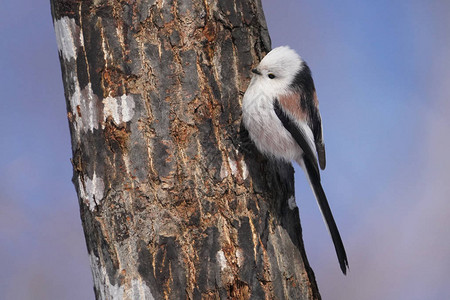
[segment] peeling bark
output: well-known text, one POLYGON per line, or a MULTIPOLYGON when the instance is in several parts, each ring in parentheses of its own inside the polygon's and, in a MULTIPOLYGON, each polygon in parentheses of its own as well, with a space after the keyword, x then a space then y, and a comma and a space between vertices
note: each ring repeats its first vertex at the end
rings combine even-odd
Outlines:
POLYGON ((293 166, 267 160, 256 151, 240 125, 242 96, 249 82, 249 71, 271 47, 260 0, 203 1, 197 0, 76 1, 72 0, 51 0, 55 29, 58 43, 73 151, 73 181, 78 194, 82 221, 94 280, 96 299, 320 299, 313 273, 308 264, 303 246, 298 210, 292 203, 294 194, 293 166))

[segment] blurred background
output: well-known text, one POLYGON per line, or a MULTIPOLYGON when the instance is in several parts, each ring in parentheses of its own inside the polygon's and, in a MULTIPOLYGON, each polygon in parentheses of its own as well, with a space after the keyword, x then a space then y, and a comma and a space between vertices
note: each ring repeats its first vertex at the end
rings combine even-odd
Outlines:
MULTIPOLYGON (((448 274, 450 269, 450 159, 448 154, 450 150, 450 1, 386 0, 375 1, 361 0, 274 1, 264 0, 263 4, 273 46, 289 45, 300 53, 312 69, 320 103, 327 154, 327 168, 321 177, 346 247, 350 266, 349 275, 343 276, 340 272, 332 244, 312 194, 300 169, 296 168, 296 191, 308 259, 315 273, 323 299, 450 299, 448 274)), ((0 104, 0 257, 2 268, 0 275, 0 299, 94 299, 92 279, 79 214, 76 193, 71 181, 72 171, 70 138, 57 49, 48 0, 0 1, 0 79, 3 95, 0 104)))

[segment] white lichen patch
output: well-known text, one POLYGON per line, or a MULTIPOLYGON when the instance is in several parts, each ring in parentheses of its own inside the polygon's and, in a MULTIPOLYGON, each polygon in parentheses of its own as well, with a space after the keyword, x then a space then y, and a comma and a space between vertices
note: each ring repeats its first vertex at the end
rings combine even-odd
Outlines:
POLYGON ((83 181, 82 180, 80 175, 79 174, 78 178, 79 196, 83 202, 83 203, 87 204, 89 203, 87 197, 85 190, 83 181))
MULTIPOLYGON (((94 285, 96 289, 100 294, 98 299, 124 299, 124 288, 117 283, 113 285, 110 281, 107 273, 106 268, 101 265, 98 257, 91 253, 90 252, 89 257, 94 281, 94 285)), ((147 299, 146 297, 141 299, 147 299)))
POLYGON ((98 114, 96 109, 98 101, 97 97, 93 92, 92 88, 91 87, 91 83, 89 83, 85 89, 86 93, 86 97, 82 98, 86 101, 82 101, 81 112, 82 110, 82 116, 83 122, 85 125, 83 128, 86 132, 88 127, 91 132, 93 132, 94 127, 96 130, 98 127, 99 120, 98 119, 98 114), (83 116, 83 112, 84 110, 84 114, 83 116))
POLYGON ((229 173, 228 172, 227 165, 226 167, 225 163, 222 163, 220 171, 220 175, 221 179, 222 180, 227 177, 229 173))
POLYGON ((71 116, 70 120, 74 127, 74 132, 78 141, 80 141, 81 133, 91 131, 98 128, 99 119, 98 116, 98 97, 94 94, 90 83, 81 88, 79 83, 76 65, 77 53, 79 49, 84 47, 81 28, 76 24, 75 19, 64 16, 54 22, 59 54, 68 62, 67 72, 69 72, 67 82, 71 87, 68 89, 74 91, 69 97, 69 101, 71 108, 71 116))
POLYGON ((118 106, 117 99, 112 97, 108 97, 102 100, 102 102, 104 106, 103 113, 104 117, 104 121, 106 121, 107 117, 111 116, 116 123, 119 124, 120 122, 120 116, 118 110, 118 106))
POLYGON ((291 196, 288 200, 288 205, 291 210, 295 209, 297 206, 296 201, 294 196, 291 196))
POLYGON ((137 299, 154 300, 154 298, 149 288, 142 280, 134 279, 131 281, 132 285, 132 289, 127 291, 127 298, 130 299, 137 299))
POLYGON ((219 250, 216 255, 216 258, 220 266, 221 270, 222 271, 228 267, 226 258, 225 257, 224 252, 221 250, 219 250))
MULTIPOLYGON (((232 158, 228 157, 228 162, 231 172, 233 176, 238 176, 238 175, 243 179, 245 180, 248 176, 249 172, 246 164, 244 160, 243 156, 238 156, 238 152, 236 150, 236 154, 238 158, 239 159, 235 160, 232 158)), ((223 172, 222 173, 222 168, 221 171, 221 176, 223 175, 222 174, 226 176, 228 175, 228 170, 225 175, 225 171, 223 172)), ((224 178, 223 176, 222 179, 224 178)))
POLYGON ((56 36, 57 43, 60 54, 66 60, 76 59, 77 55, 77 51, 80 46, 83 45, 83 40, 80 31, 80 27, 75 23, 75 19, 65 16, 58 20, 55 20, 54 25, 56 36))
POLYGON ((239 267, 242 267, 244 264, 244 255, 242 249, 238 248, 236 252, 237 263, 239 267))
POLYGON ((119 97, 108 97, 102 100, 104 106, 103 111, 104 122, 108 117, 112 117, 114 121, 117 125, 121 124, 122 122, 126 122, 131 121, 135 113, 135 101, 133 95, 123 95, 119 97))
POLYGON ((73 113, 73 123, 76 131, 78 135, 83 131, 85 133, 89 131, 93 132, 94 129, 98 129, 98 124, 99 122, 97 106, 98 106, 98 97, 94 94, 90 83, 82 90, 80 90, 80 87, 76 78, 73 78, 73 82, 75 83, 75 90, 69 101, 71 106, 71 109, 73 113))
POLYGON ((242 176, 244 180, 247 179, 249 173, 248 170, 247 166, 243 158, 240 162, 242 170, 242 176))
POLYGON ((233 176, 235 176, 236 175, 238 171, 237 162, 229 157, 228 158, 228 162, 233 176))
POLYGON ((88 176, 84 177, 84 184, 79 175, 78 179, 78 183, 80 191, 80 196, 84 203, 88 204, 90 209, 92 212, 104 197, 104 191, 105 187, 103 179, 97 176, 95 172, 91 180, 88 176))
POLYGON ((126 122, 131 121, 134 115, 135 111, 135 104, 134 97, 131 95, 122 95, 121 98, 122 116, 123 122, 126 122))

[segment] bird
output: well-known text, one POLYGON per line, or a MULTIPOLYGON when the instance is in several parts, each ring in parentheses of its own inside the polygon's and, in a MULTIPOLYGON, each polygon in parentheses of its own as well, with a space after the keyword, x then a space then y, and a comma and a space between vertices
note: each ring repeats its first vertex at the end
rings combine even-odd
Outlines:
POLYGON ((346 274, 348 267, 348 260, 344 246, 321 183, 319 166, 322 171, 326 166, 325 146, 323 140, 322 123, 318 105, 318 99, 310 68, 302 58, 292 49, 288 46, 280 46, 272 50, 262 59, 257 67, 251 70, 253 74, 249 85, 244 94, 242 105, 242 121, 257 149, 267 157, 284 161, 289 163, 295 161, 304 171, 316 199, 326 225, 331 236, 342 272, 346 274))

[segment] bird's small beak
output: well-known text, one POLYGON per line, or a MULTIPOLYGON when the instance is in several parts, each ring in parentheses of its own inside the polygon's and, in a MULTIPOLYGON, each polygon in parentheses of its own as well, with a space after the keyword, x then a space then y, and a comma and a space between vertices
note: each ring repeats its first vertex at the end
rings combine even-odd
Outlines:
POLYGON ((255 74, 262 75, 260 71, 256 68, 254 68, 253 70, 252 68, 252 72, 255 74))

